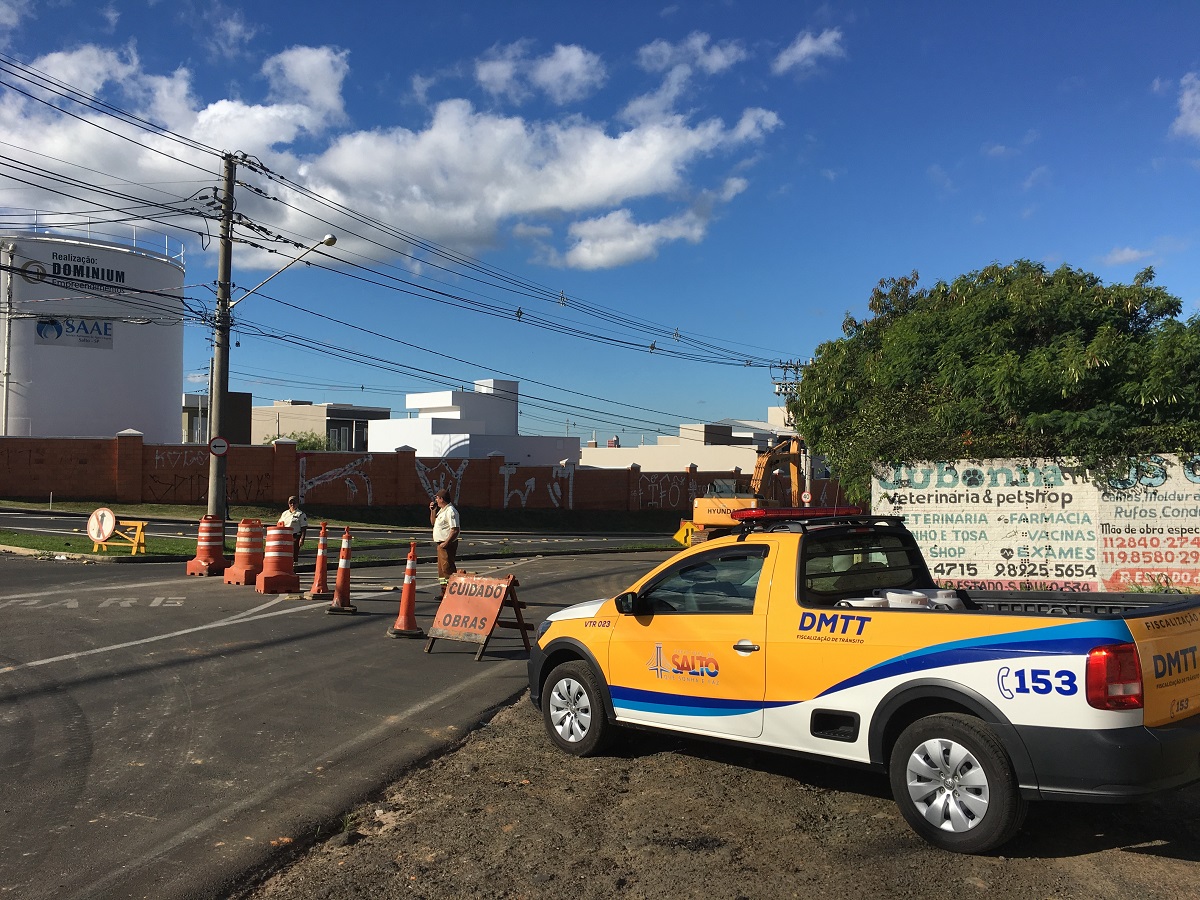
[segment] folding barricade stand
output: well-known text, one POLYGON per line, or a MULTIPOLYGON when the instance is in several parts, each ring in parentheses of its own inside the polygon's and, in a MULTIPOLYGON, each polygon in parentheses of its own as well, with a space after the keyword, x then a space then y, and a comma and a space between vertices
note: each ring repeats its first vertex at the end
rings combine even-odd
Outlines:
POLYGON ((532 650, 528 633, 534 626, 525 623, 521 611, 527 606, 517 598, 515 589, 520 582, 512 575, 501 578, 490 578, 459 571, 451 576, 435 616, 433 626, 428 629, 429 638, 423 652, 430 653, 436 638, 481 644, 474 660, 481 660, 496 627, 517 629, 527 652, 532 650), (505 608, 511 611, 513 620, 503 620, 498 617, 505 608))
POLYGON ((89 518, 86 531, 93 542, 93 553, 108 551, 110 544, 114 546, 131 547, 131 555, 146 554, 145 531, 148 521, 132 520, 117 520, 111 509, 101 508, 94 511, 89 518))

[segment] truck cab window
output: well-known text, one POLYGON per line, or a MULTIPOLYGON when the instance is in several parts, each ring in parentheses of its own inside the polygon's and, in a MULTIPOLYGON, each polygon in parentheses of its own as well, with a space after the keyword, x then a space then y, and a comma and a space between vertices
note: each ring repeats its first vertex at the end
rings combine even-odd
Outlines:
POLYGON ((766 546, 756 545, 724 550, 718 553, 687 558, 679 568, 668 571, 661 579, 643 591, 642 595, 649 603, 653 613, 748 614, 753 612, 755 595, 767 550, 766 546))

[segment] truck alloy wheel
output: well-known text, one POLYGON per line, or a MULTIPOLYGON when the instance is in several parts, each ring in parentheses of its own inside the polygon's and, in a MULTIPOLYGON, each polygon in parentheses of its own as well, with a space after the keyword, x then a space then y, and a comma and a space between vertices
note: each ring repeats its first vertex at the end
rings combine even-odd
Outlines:
POLYGON ((595 677, 590 667, 584 662, 576 660, 559 665, 551 672, 542 695, 542 712, 547 733, 559 748, 572 755, 586 756, 596 752, 606 744, 612 731, 595 677))
POLYGON ((1012 766, 999 740, 986 724, 974 717, 960 714, 942 714, 921 719, 907 727, 895 744, 891 756, 889 774, 893 795, 907 822, 922 838, 941 849, 963 853, 981 853, 998 847, 1014 837, 1025 816, 1027 804, 1020 794, 1012 766))

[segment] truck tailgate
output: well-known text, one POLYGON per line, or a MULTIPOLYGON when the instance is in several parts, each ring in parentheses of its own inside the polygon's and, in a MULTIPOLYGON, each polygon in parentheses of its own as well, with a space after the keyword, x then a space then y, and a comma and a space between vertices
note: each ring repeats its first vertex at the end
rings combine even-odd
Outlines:
POLYGON ((1144 725, 1161 726, 1187 718, 1200 711, 1200 604, 1177 606, 1170 612, 1128 618, 1127 623, 1136 643, 1142 671, 1144 698, 1144 725))

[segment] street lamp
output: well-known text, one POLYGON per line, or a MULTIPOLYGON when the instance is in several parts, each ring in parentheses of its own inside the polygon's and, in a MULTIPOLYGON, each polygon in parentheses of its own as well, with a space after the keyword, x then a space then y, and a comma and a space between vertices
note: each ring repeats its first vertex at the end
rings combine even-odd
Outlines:
MULTIPOLYGON (((230 301, 231 271, 231 215, 223 215, 221 240, 218 264, 217 304, 214 327, 213 387, 210 399, 211 435, 224 438, 225 414, 229 390, 229 343, 232 320, 231 309, 309 253, 321 246, 334 246, 337 238, 332 234, 328 234, 257 285, 244 293, 236 300, 230 301)), ((210 453, 207 513, 224 521, 227 517, 226 454, 210 453)), ((226 170, 225 204, 232 206, 232 165, 226 170)))
POLYGON ((322 239, 291 260, 281 268, 254 287, 248 290, 240 297, 229 304, 230 309, 257 291, 278 275, 300 260, 309 253, 321 246, 335 246, 337 238, 332 234, 326 234, 322 239))

